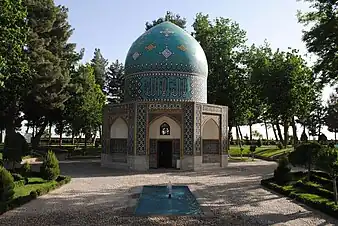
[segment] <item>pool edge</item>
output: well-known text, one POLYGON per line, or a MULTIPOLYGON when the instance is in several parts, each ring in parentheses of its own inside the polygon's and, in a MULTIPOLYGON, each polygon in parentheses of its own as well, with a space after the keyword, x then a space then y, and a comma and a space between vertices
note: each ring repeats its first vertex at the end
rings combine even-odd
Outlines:
POLYGON ((143 188, 146 186, 165 186, 167 185, 158 184, 156 185, 144 185, 136 187, 130 190, 129 194, 130 198, 129 199, 129 207, 132 207, 133 211, 132 212, 133 216, 140 217, 147 217, 151 216, 158 217, 180 217, 178 216, 197 217, 206 218, 213 217, 215 216, 209 207, 205 205, 200 201, 204 199, 189 185, 177 185, 180 186, 184 186, 188 188, 191 193, 194 197, 200 208, 201 212, 201 214, 197 215, 152 215, 136 216, 135 212, 137 208, 139 202, 142 195, 143 188), (140 195, 136 198, 131 197, 137 194, 138 195, 140 195))

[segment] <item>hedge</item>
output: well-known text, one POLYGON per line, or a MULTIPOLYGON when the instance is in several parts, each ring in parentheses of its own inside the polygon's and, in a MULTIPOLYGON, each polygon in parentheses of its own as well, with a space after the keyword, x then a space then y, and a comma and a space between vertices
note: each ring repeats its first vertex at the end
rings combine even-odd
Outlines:
MULTIPOLYGON (((321 211, 337 219, 338 219, 338 205, 334 205, 334 202, 330 202, 322 200, 313 200, 301 194, 298 194, 274 183, 274 178, 271 178, 267 179, 261 180, 261 185, 276 192, 289 197, 299 202, 307 205, 308 206, 321 211)), ((310 190, 309 193, 311 193, 310 190)))
MULTIPOLYGON (((61 186, 70 182, 71 178, 67 176, 62 176, 60 175, 55 181, 58 183, 52 184, 48 187, 45 186, 33 191, 28 195, 19 197, 9 201, 5 203, 0 203, 0 215, 4 213, 5 212, 23 205, 38 197, 47 193, 50 191, 60 187, 61 186)), ((16 181, 21 183, 21 179, 20 181, 16 181)))

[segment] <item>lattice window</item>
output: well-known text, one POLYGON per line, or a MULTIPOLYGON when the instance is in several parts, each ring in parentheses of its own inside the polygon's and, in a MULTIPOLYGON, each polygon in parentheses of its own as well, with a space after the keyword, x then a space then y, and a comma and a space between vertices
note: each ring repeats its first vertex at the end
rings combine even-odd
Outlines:
POLYGON ((113 153, 126 153, 127 151, 127 139, 111 139, 110 142, 110 152, 113 153))
POLYGON ((166 123, 165 122, 161 124, 160 129, 160 135, 170 135, 170 126, 166 123))

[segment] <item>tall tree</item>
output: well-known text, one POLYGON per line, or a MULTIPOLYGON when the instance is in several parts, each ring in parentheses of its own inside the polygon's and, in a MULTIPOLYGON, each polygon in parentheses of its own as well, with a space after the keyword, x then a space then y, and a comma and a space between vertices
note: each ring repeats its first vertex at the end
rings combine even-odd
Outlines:
POLYGON ((30 89, 25 107, 25 116, 28 121, 32 121, 35 126, 39 128, 32 140, 32 147, 37 146, 41 137, 50 121, 54 111, 62 111, 64 107, 64 103, 69 97, 68 88, 70 77, 69 73, 74 64, 81 56, 75 52, 75 44, 67 43, 73 31, 68 22, 68 9, 63 6, 55 6, 54 1, 50 0, 37 1, 33 0, 27 1, 25 1, 28 11, 28 24, 30 28, 27 47, 30 60, 29 65, 31 72, 32 80, 28 85, 30 89))
POLYGON ((106 71, 108 63, 108 62, 103 56, 100 50, 101 49, 95 49, 93 59, 91 60, 91 64, 94 69, 94 72, 96 83, 97 84, 101 87, 102 91, 104 88, 105 81, 106 75, 106 71))
POLYGON ((167 11, 165 16, 163 17, 158 18, 157 20, 153 20, 152 22, 146 22, 146 31, 159 24, 166 21, 169 21, 184 29, 186 28, 186 22, 187 24, 186 18, 182 18, 179 14, 174 14, 173 12, 167 11))
POLYGON ((311 25, 310 29, 303 31, 303 40, 305 41, 308 51, 315 54, 319 57, 315 66, 315 71, 320 74, 321 79, 323 83, 329 83, 333 84, 338 81, 338 54, 337 56, 338 48, 338 0, 303 0, 310 3, 310 8, 314 9, 313 11, 304 13, 298 12, 298 16, 299 22, 307 26, 311 25))
POLYGON ((30 78, 27 65, 27 59, 24 52, 28 30, 26 23, 27 14, 26 9, 20 0, 15 1, 7 0, 1 0, 0 3, 0 60, 0 94, 1 98, 0 105, 0 115, 1 129, 6 129, 6 140, 13 138, 15 138, 15 129, 21 126, 22 117, 20 117, 20 113, 22 110, 24 101, 28 90, 27 83, 29 82, 30 78))
POLYGON ((337 139, 337 137, 336 137, 338 130, 338 100, 337 91, 338 91, 336 88, 336 93, 332 93, 328 102, 328 106, 327 113, 325 120, 327 126, 329 131, 334 133, 335 135, 335 143, 337 139))
POLYGON ((208 84, 208 102, 215 104, 225 105, 229 107, 229 131, 231 131, 232 127, 236 126, 239 135, 240 133, 238 126, 244 122, 246 114, 247 102, 248 93, 247 92, 248 77, 245 69, 242 64, 245 56, 244 51, 245 50, 246 32, 240 28, 238 24, 235 22, 225 18, 216 18, 213 22, 209 20, 209 16, 198 13, 193 26, 194 30, 193 35, 201 45, 205 52, 208 62, 209 67, 208 84))
POLYGON ((109 67, 107 72, 106 85, 106 90, 108 97, 108 102, 111 103, 119 103, 123 101, 124 95, 124 65, 117 60, 116 61, 112 63, 109 67))

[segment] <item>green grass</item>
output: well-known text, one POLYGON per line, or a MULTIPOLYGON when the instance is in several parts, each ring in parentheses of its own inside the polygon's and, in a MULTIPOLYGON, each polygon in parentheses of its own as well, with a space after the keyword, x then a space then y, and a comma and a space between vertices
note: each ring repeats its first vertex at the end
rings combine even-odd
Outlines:
MULTIPOLYGON (((260 146, 262 147, 257 147, 255 152, 254 153, 255 156, 258 156, 271 158, 282 154, 285 152, 289 152, 293 150, 293 148, 292 147, 284 149, 280 149, 276 146, 260 146)), ((238 146, 230 146, 230 148, 229 152, 231 156, 240 156, 241 154, 240 147, 238 146)), ((242 154, 245 155, 251 155, 250 148, 250 146, 248 145, 244 145, 243 148, 242 154)))
POLYGON ((285 185, 277 185, 274 179, 275 178, 265 179, 260 182, 263 186, 273 190, 281 194, 289 197, 307 205, 313 208, 317 209, 330 215, 338 219, 338 206, 334 202, 333 193, 330 189, 326 189, 323 184, 311 181, 306 181, 306 173, 299 175, 299 171, 298 173, 293 173, 293 180, 289 182, 285 185), (329 193, 331 191, 332 195, 329 193))
POLYGON ((238 162, 246 162, 255 161, 250 157, 241 157, 243 158, 239 157, 231 157, 230 156, 229 161, 238 162))
POLYGON ((14 197, 14 199, 22 196, 26 196, 30 194, 31 191, 35 191, 38 189, 50 187, 52 184, 56 184, 58 182, 54 181, 46 181, 41 178, 35 177, 31 177, 33 178, 29 178, 29 180, 28 184, 25 185, 20 187, 15 187, 14 192, 15 192, 14 197))

